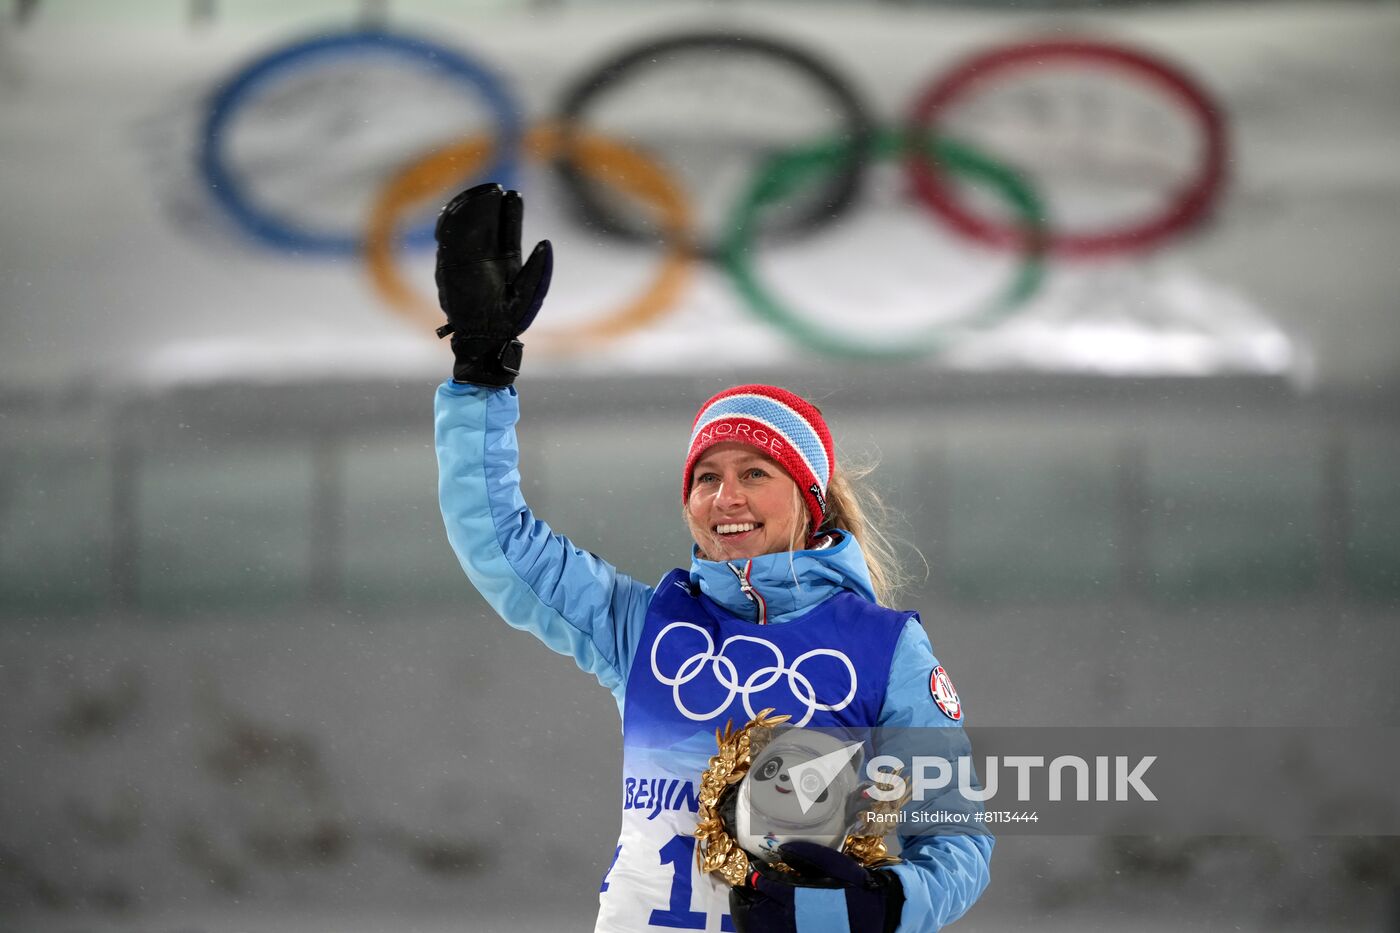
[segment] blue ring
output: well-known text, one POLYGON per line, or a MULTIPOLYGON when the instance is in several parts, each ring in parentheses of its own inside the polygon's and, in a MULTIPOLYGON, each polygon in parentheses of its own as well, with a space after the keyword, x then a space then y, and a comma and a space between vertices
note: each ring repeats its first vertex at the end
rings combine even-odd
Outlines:
MULTIPOLYGON (((421 39, 370 31, 322 36, 279 48, 246 66, 211 96, 202 129, 198 164, 216 200, 243 230, 259 242, 286 251, 324 255, 355 255, 363 249, 361 234, 336 234, 302 227, 258 205, 244 194, 238 174, 227 164, 223 150, 229 121, 255 88, 287 71, 315 66, 318 60, 352 55, 365 50, 387 51, 450 76, 484 98, 497 124, 494 160, 480 175, 480 179, 498 181, 512 188, 523 129, 518 105, 498 76, 450 48, 421 39)), ((432 221, 403 235, 406 242, 415 246, 433 243, 432 221)))

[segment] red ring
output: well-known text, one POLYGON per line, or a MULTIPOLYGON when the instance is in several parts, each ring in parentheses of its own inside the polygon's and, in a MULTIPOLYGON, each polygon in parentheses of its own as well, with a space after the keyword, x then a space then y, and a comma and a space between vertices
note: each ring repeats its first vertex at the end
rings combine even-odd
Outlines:
MULTIPOLYGON (((1093 234, 1044 233, 1047 248, 1061 256, 1082 258, 1146 249, 1200 221, 1216 200, 1223 184, 1227 149, 1223 122, 1218 107, 1185 73, 1144 53, 1115 45, 1080 40, 1032 42, 997 48, 972 56, 931 84, 918 96, 910 112, 909 125, 917 139, 930 132, 949 105, 975 85, 1014 70, 1037 67, 1052 59, 1085 60, 1127 70, 1158 85, 1179 101, 1199 125, 1207 146, 1199 173, 1165 213, 1135 225, 1093 234)), ((959 201, 951 184, 930 160, 910 156, 905 166, 917 195, 955 229, 974 240, 1001 247, 1023 247, 1024 235, 1020 230, 974 214, 959 201)))

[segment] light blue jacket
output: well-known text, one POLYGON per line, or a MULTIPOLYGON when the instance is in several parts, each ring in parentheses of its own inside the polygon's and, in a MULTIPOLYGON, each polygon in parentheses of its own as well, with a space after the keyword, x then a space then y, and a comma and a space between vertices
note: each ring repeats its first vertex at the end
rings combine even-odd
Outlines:
MULTIPOLYGON (((435 413, 440 501, 449 541, 474 585, 509 626, 529 631, 558 653, 568 655, 612 692, 622 710, 627 677, 654 588, 629 577, 595 555, 578 548, 534 517, 521 495, 515 427, 520 411, 516 389, 492 389, 447 381, 437 391, 435 413)), ((906 897, 898 933, 934 931, 962 916, 987 886, 993 838, 982 835, 905 837, 902 863, 891 869, 900 877, 906 897)), ((845 588, 874 600, 865 560, 854 537, 845 534, 833 547, 755 558, 750 579, 767 600, 770 625, 787 622, 845 588)), ((930 697, 930 675, 938 665, 921 624, 911 617, 897 644, 878 726, 961 727, 942 714, 930 697)), ((755 608, 726 564, 692 558, 691 578, 707 596, 740 617, 754 618, 755 608)))

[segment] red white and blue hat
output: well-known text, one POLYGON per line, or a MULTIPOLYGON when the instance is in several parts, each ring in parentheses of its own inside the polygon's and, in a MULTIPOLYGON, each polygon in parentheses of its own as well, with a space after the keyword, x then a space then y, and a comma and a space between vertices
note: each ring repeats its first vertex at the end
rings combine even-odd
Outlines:
POLYGON ((755 384, 734 387, 715 395, 701 407, 693 423, 683 477, 683 502, 689 497, 694 465, 707 449, 719 443, 736 442, 751 446, 777 462, 797 484, 812 518, 812 531, 820 528, 827 516, 826 492, 835 460, 832 438, 819 409, 805 399, 779 387, 755 384))

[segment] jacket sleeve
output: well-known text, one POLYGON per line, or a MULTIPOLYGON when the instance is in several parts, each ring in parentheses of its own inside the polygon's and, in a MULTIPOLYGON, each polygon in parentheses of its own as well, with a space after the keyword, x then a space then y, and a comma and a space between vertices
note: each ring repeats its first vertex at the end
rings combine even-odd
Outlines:
MULTIPOLYGON (((890 869, 901 879, 905 896, 902 918, 896 933, 930 933, 959 918, 972 906, 990 881, 989 863, 995 839, 979 829, 948 834, 900 835, 902 863, 890 869)), ((961 721, 949 718, 933 700, 930 685, 932 674, 939 665, 917 615, 910 617, 897 642, 879 726, 890 729, 936 728, 944 731, 939 754, 948 757, 971 752, 961 721)), ((980 804, 962 803, 962 808, 980 808, 980 804)))
POLYGON ((472 583, 507 624, 532 633, 557 653, 568 655, 612 691, 621 708, 628 669, 653 591, 591 553, 578 548, 534 517, 521 494, 515 426, 520 414, 515 388, 495 389, 448 381, 438 389, 435 402, 435 434, 439 473, 439 497, 448 539, 472 583))

